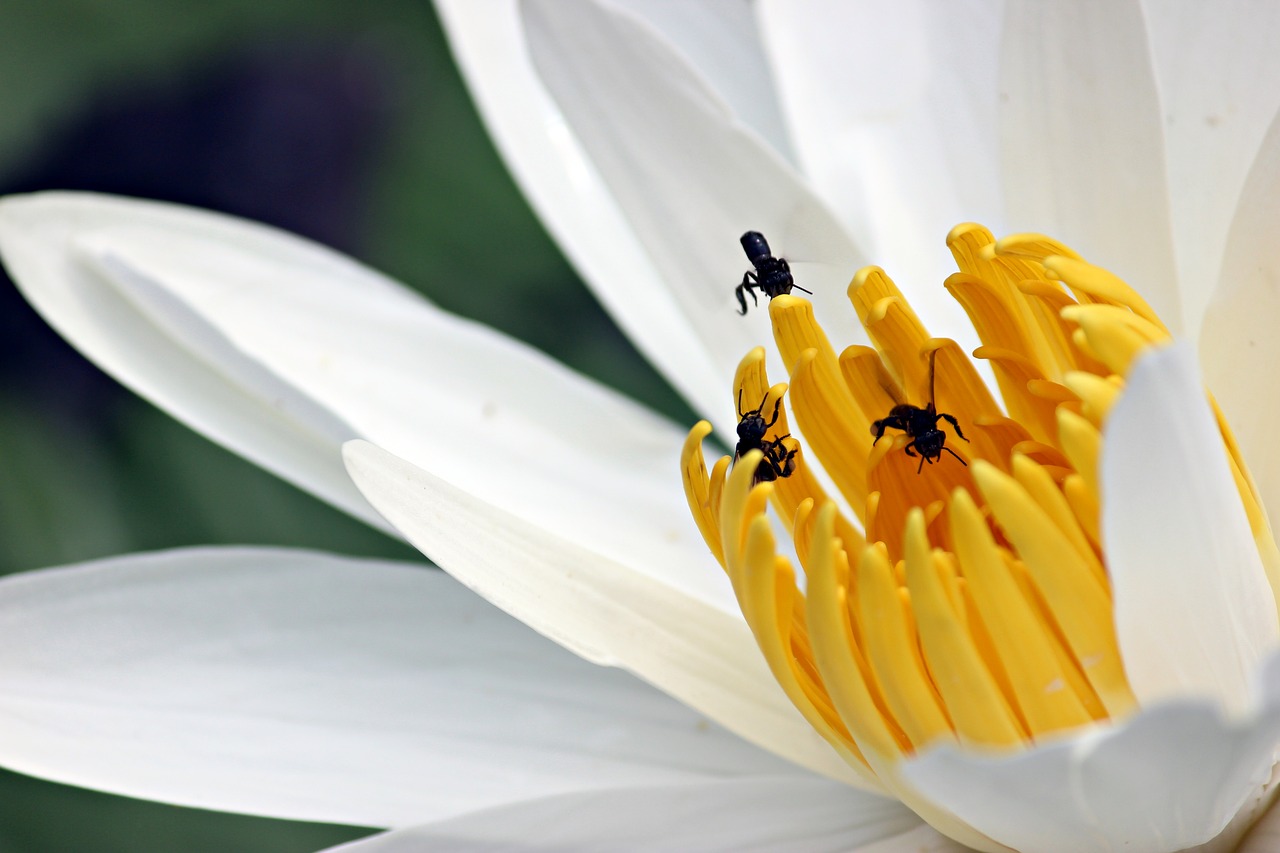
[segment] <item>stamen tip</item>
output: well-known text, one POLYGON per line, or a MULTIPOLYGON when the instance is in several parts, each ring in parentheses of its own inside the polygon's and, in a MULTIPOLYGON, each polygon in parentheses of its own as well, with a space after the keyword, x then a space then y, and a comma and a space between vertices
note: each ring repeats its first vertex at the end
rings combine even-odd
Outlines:
POLYGON ((993 464, 983 459, 975 459, 970 467, 973 477, 979 488, 985 492, 989 487, 1005 475, 993 464))
POLYGON ((871 265, 863 267, 856 272, 848 287, 848 294, 851 299, 855 292, 861 288, 869 279, 874 276, 884 276, 884 270, 878 266, 871 265))
POLYGON ((790 294, 781 294, 771 299, 769 308, 771 316, 778 312, 783 312, 812 304, 806 299, 790 294))
POLYGON ((963 222, 953 227, 947 235, 946 240, 948 245, 959 242, 972 233, 978 233, 980 236, 985 235, 985 239, 981 242, 989 242, 991 236, 989 230, 980 224, 972 222, 963 222))
POLYGON ((741 360, 739 364, 739 372, 749 367, 760 363, 764 361, 766 357, 766 349, 762 346, 757 346, 748 351, 741 360))

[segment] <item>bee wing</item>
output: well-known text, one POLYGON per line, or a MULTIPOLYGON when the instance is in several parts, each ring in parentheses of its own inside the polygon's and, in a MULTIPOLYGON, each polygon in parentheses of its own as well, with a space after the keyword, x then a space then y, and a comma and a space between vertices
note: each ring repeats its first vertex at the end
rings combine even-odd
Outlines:
POLYGON ((812 205, 802 205, 785 212, 776 226, 770 224, 771 231, 767 232, 774 255, 786 260, 791 267, 797 289, 802 288, 813 294, 815 306, 824 305, 819 313, 837 317, 849 311, 845 291, 854 272, 869 263, 866 253, 854 243, 832 218, 824 213, 815 213, 812 205))
POLYGON ((882 383, 881 386, 889 396, 893 399, 895 408, 904 405, 910 405, 901 389, 895 381, 888 383, 882 383))

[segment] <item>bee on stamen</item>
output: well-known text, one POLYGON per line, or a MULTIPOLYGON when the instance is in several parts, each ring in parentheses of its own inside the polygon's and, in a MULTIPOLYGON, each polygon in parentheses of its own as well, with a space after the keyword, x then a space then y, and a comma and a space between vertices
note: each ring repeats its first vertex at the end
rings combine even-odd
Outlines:
POLYGON ((744 294, 750 294, 754 305, 758 305, 756 288, 771 298, 791 292, 793 288, 812 295, 812 292, 796 284, 786 259, 774 257, 767 242, 760 232, 748 231, 740 237, 740 242, 754 269, 745 273, 740 284, 734 290, 741 307, 740 314, 745 316, 747 308, 744 294))
POLYGON ((916 471, 919 475, 925 462, 933 463, 940 460, 942 452, 946 451, 967 467, 967 463, 950 448, 945 447, 946 434, 936 426, 939 419, 946 420, 953 428, 960 439, 968 442, 954 416, 936 411, 934 391, 935 369, 937 350, 930 352, 929 369, 929 400, 925 409, 905 403, 894 406, 887 417, 875 421, 871 426, 871 432, 875 437, 874 445, 883 437, 886 429, 891 428, 901 430, 913 440, 903 447, 908 456, 922 458, 916 471))
POLYGON ((760 450, 763 455, 754 475, 753 483, 766 482, 788 477, 795 469, 794 459, 799 449, 788 447, 784 440, 791 438, 789 433, 771 440, 764 439, 767 433, 778 420, 782 396, 777 397, 770 419, 766 421, 763 413, 768 397, 768 392, 757 408, 744 413, 741 409, 743 392, 739 389, 737 411, 740 419, 737 429, 739 440, 735 449, 734 462, 752 450, 760 450))

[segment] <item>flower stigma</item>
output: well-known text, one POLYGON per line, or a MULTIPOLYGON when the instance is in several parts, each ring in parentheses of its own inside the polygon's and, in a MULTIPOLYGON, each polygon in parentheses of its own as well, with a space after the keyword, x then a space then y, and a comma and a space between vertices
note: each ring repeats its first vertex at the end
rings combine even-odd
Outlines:
MULTIPOLYGON (((779 294, 768 305, 775 343, 789 372, 788 383, 770 384, 762 346, 741 359, 731 396, 769 413, 786 396, 763 444, 790 434, 793 417, 805 444, 785 439, 796 452, 789 475, 761 481, 759 448, 706 467, 701 445, 713 428, 703 420, 688 433, 681 462, 687 501, 708 548, 729 576, 741 610, 777 682, 810 724, 868 784, 896 795, 930 821, 931 807, 902 782, 897 765, 921 749, 945 743, 997 752, 1024 749, 1055 733, 1125 718, 1138 708, 1120 655, 1100 519, 1099 467, 1105 422, 1139 353, 1172 340, 1169 330, 1136 290, 1050 237, 1023 233, 996 240, 984 227, 966 222, 952 230, 946 241, 959 268, 944 284, 964 308, 982 344, 972 355, 988 362, 998 384, 998 399, 954 340, 931 337, 892 280, 877 266, 858 271, 847 292, 873 347, 854 345, 837 354, 804 298, 779 294), (889 429, 877 442, 875 424, 904 402, 920 408, 936 402, 936 412, 954 415, 966 440, 941 419, 947 451, 934 460, 911 454, 912 434, 889 429), (779 551, 770 506, 790 538, 804 581, 802 589, 791 557, 779 551), (813 468, 816 459, 844 502, 830 498, 813 468)), ((1225 453, 1273 591, 1280 587, 1280 557, 1251 478, 1221 412, 1210 397, 1222 441, 1198 452, 1225 453)))

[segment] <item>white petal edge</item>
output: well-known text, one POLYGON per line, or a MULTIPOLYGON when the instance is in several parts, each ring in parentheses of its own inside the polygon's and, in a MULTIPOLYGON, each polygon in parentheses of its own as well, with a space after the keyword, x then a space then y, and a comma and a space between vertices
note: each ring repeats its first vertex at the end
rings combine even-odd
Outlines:
POLYGON ((819 851, 911 853, 928 850, 963 853, 963 847, 922 847, 919 819, 897 803, 824 780, 763 778, 583 793, 544 798, 419 827, 395 831, 333 848, 333 853, 396 853, 581 850, 637 851, 658 849, 688 851, 819 851))
POLYGON ((1280 107, 1280 52, 1274 48, 1280 40, 1280 6, 1268 1, 1221 5, 1142 1, 1163 109, 1175 249, 1186 331, 1195 339, 1218 277, 1230 228, 1246 178, 1271 121, 1280 107))
POLYGON ((631 340, 699 412, 705 412, 722 403, 724 380, 715 370, 715 361, 691 325, 682 317, 676 301, 602 179, 565 122, 563 115, 538 79, 528 54, 515 0, 476 3, 471 0, 435 0, 456 59, 491 136, 531 205, 571 262, 631 340))
MULTIPOLYGON (((741 317, 733 293, 748 265, 737 238, 749 229, 764 233, 776 255, 813 262, 792 268, 798 284, 811 290, 818 319, 831 328, 854 326, 845 292, 849 280, 865 257, 801 177, 733 113, 697 72, 652 26, 628 13, 601 2, 563 3, 527 0, 521 4, 531 56, 538 73, 654 263, 678 305, 677 320, 694 328, 721 378, 731 377, 743 355, 772 334, 764 304, 741 317)), ((702 412, 728 436, 737 423, 731 395, 720 392, 702 412)), ((769 368, 775 376, 786 376, 786 367, 774 358, 769 368)), ((628 299, 646 298, 632 292, 628 299)))
MULTIPOLYGON (((216 330, 186 324, 202 354, 197 355, 144 314, 108 282, 85 265, 75 241, 87 224, 109 225, 143 210, 149 217, 170 212, 187 227, 197 231, 203 224, 230 221, 169 206, 70 194, 0 198, 0 254, 10 277, 46 321, 108 373, 214 440, 372 524, 384 526, 343 476, 334 452, 341 442, 360 433, 237 348, 216 330), (215 359, 220 369, 212 370, 207 359, 215 359)), ((315 262, 340 266, 340 258, 316 252, 315 262)), ((181 313, 181 305, 165 305, 171 315, 181 313)))
POLYGON ((938 4, 767 0, 759 5, 762 32, 769 48, 789 122, 796 128, 797 151, 812 186, 897 283, 934 335, 961 334, 960 345, 972 350, 979 343, 962 308, 940 286, 956 267, 943 239, 957 223, 978 220, 999 234, 1005 230, 999 158, 998 65, 1002 4, 998 1, 938 4))
POLYGON ((170 803, 288 818, 386 827, 416 824, 551 793, 787 772, 787 765, 739 740, 628 674, 589 665, 506 616, 441 572, 420 566, 279 549, 209 548, 143 554, 5 577, 0 585, 0 764, 30 775, 170 803))
POLYGON ((1280 113, 1276 114, 1250 172, 1228 240, 1218 287, 1207 309, 1200 347, 1206 378, 1233 429, 1274 528, 1280 525, 1280 443, 1276 439, 1275 425, 1280 419, 1280 394, 1276 394, 1275 365, 1280 364, 1280 336, 1276 332, 1276 322, 1280 315, 1280 254, 1275 235, 1280 232, 1280 113))
MULTIPOLYGON (((1280 794, 1280 767, 1273 773, 1271 788, 1258 797, 1251 812, 1243 812, 1236 818, 1247 830, 1245 836, 1233 853, 1271 853, 1280 848, 1280 810, 1277 806, 1277 799, 1280 794)), ((1264 700, 1275 704, 1280 696, 1280 655, 1268 661, 1268 667, 1263 677, 1266 693, 1264 700)), ((1206 850, 1205 853, 1221 853, 1214 850, 1206 850)))
POLYGON ((1238 493, 1190 343, 1181 341, 1140 355, 1126 378, 1126 387, 1104 425, 1100 467, 1103 541, 1111 582, 1117 637, 1129 682, 1142 706, 1168 698, 1192 696, 1214 699, 1229 713, 1242 713, 1249 705, 1252 680, 1261 661, 1276 648, 1280 633, 1274 598, 1238 493))
MULTIPOLYGON (((369 443, 356 441, 343 446, 348 470, 363 494, 406 538, 450 574, 494 604, 584 658, 600 664, 623 667, 754 744, 824 775, 855 785, 857 777, 799 715, 772 678, 742 616, 718 610, 659 581, 523 521, 369 443)), ((703 571, 719 572, 713 560, 706 559, 703 571)))
POLYGON ((1054 235, 1096 263, 1111 270, 1137 288, 1174 332, 1185 332, 1173 252, 1161 109, 1140 0, 1087 4, 1010 0, 1006 7, 1000 78, 1003 176, 1010 227, 1016 231, 1035 231, 1054 235))
POLYGON ((375 517, 341 470, 340 443, 364 436, 531 521, 633 565, 643 566, 726 610, 734 607, 726 581, 698 572, 704 548, 688 517, 675 470, 684 433, 646 409, 500 333, 441 311, 404 287, 328 249, 271 228, 211 213, 170 205, 84 194, 50 193, 0 201, 0 249, 15 280, 51 324, 108 372, 200 432, 361 517, 375 517))
POLYGON ((926 795, 947 805, 956 815, 987 835, 1017 850, 1058 853, 1088 850, 1100 853, 1173 853, 1184 850, 1229 853, 1249 824, 1232 820, 1242 811, 1250 817, 1274 795, 1273 770, 1280 741, 1280 708, 1273 701, 1242 721, 1228 722, 1210 703, 1188 701, 1149 708, 1115 727, 1100 727, 1005 758, 941 748, 904 763, 904 774, 926 795))

